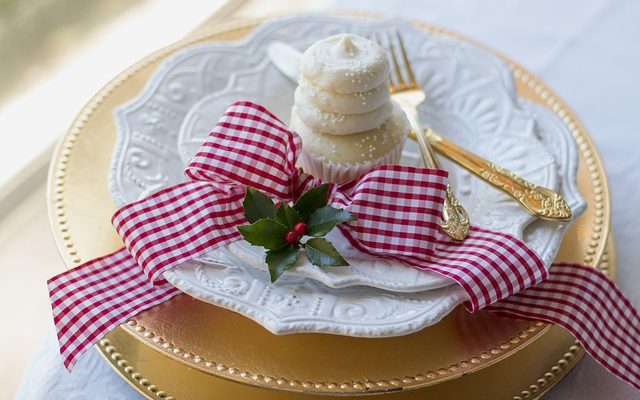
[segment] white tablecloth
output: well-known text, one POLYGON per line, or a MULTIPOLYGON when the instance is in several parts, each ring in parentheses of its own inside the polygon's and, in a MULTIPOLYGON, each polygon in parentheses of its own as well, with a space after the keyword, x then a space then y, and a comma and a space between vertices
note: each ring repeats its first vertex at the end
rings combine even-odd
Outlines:
MULTIPOLYGON (((640 306, 640 269, 637 245, 640 237, 640 82, 640 2, 595 0, 589 1, 462 0, 373 2, 362 0, 351 0, 347 2, 319 1, 313 6, 319 10, 325 8, 375 11, 428 21, 454 30, 479 40, 518 61, 549 84, 576 112, 592 135, 605 163, 612 191, 613 229, 618 246, 618 284, 636 306, 640 306)), ((15 395, 15 399, 137 399, 141 398, 106 365, 95 350, 80 361, 72 373, 68 374, 61 365, 52 329, 47 334, 40 350, 28 368, 15 395)), ((549 399, 595 399, 626 400, 640 397, 640 393, 610 375, 587 356, 566 379, 545 397, 549 399)))

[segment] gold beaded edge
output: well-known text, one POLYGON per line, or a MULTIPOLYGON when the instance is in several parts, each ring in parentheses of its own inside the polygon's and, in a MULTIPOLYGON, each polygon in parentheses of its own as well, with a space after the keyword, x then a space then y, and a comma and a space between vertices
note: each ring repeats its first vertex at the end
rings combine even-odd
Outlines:
MULTIPOLYGON (((536 322, 510 340, 481 354, 436 370, 413 376, 375 382, 370 381, 336 382, 301 382, 284 378, 267 377, 219 364, 178 348, 132 321, 127 322, 130 332, 166 351, 170 349, 172 358, 181 359, 200 369, 205 369, 232 379, 255 384, 259 382, 274 387, 296 391, 312 389, 334 391, 342 393, 346 390, 352 391, 373 390, 385 391, 405 387, 418 387, 429 381, 449 375, 453 378, 462 374, 470 365, 483 363, 487 365, 500 359, 504 352, 524 339, 542 334, 549 328, 548 324, 536 322)), ((59 144, 49 175, 50 215, 57 217, 51 219, 52 227, 59 231, 60 252, 66 249, 65 259, 69 256, 73 264, 78 266, 82 261, 72 241, 66 217, 64 197, 65 175, 70 156, 80 133, 97 107, 120 85, 141 69, 174 51, 207 39, 213 34, 255 27, 265 19, 227 23, 221 27, 203 32, 191 38, 175 43, 152 54, 119 75, 98 92, 83 109, 59 144)), ((596 264, 600 248, 604 247, 609 228, 604 223, 604 217, 608 211, 606 181, 600 163, 589 148, 594 146, 586 135, 582 126, 559 98, 548 88, 528 72, 495 51, 491 50, 505 61, 513 72, 515 78, 528 86, 545 101, 547 105, 569 128, 585 160, 593 182, 595 215, 592 238, 583 261, 588 264, 596 264)), ((440 35, 469 40, 446 30, 422 23, 414 23, 419 27, 440 35)), ((357 16, 367 18, 376 16, 358 14, 357 16)))
POLYGON ((102 339, 98 344, 98 348, 102 355, 116 371, 124 377, 130 384, 134 386, 147 397, 152 399, 171 400, 175 400, 175 398, 167 394, 167 392, 159 389, 156 385, 151 383, 148 379, 144 378, 141 373, 124 358, 111 343, 109 339, 102 339))
POLYGON ((373 381, 369 380, 358 380, 339 382, 313 382, 281 377, 277 377, 246 371, 211 360, 185 350, 166 339, 152 332, 135 320, 131 320, 126 323, 126 328, 134 332, 136 336, 154 347, 158 348, 178 361, 187 362, 188 366, 236 381, 296 392, 306 392, 311 391, 325 393, 370 393, 419 388, 425 386, 434 380, 442 381, 464 375, 471 366, 482 364, 486 366, 503 358, 505 351, 519 345, 527 345, 523 341, 544 332, 550 325, 538 321, 534 322, 511 339, 476 356, 433 370, 411 376, 395 377, 388 380, 373 381))

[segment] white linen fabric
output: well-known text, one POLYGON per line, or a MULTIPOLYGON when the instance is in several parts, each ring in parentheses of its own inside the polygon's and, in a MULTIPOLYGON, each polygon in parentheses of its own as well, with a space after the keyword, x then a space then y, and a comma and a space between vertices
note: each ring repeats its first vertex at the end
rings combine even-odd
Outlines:
POLYGON ((52 324, 47 331, 37 352, 27 369, 21 383, 14 394, 14 399, 35 400, 45 399, 60 400, 78 400, 93 399, 106 400, 145 399, 113 370, 96 349, 91 349, 78 362, 75 369, 70 373, 62 365, 58 347, 58 341, 52 324))
MULTIPOLYGON (((636 131, 640 114, 640 23, 640 2, 604 0, 581 1, 569 0, 561 2, 550 0, 529 1, 523 0, 495 1, 455 0, 413 0, 378 2, 363 0, 352 0, 348 2, 317 0, 313 10, 336 9, 369 11, 427 21, 469 36, 507 55, 536 74, 565 100, 579 116, 594 139, 605 164, 612 192, 613 230, 618 246, 618 284, 636 307, 640 307, 640 269, 635 252, 640 235, 640 167, 640 132, 636 131)), ((59 356, 55 336, 52 329, 46 336, 40 349, 28 368, 15 394, 15 399, 142 399, 101 358, 97 351, 91 351, 81 359, 71 375, 66 371, 59 356)), ((564 380, 544 398, 549 400, 600 399, 622 400, 640 399, 640 393, 611 375, 589 358, 585 358, 564 380)))

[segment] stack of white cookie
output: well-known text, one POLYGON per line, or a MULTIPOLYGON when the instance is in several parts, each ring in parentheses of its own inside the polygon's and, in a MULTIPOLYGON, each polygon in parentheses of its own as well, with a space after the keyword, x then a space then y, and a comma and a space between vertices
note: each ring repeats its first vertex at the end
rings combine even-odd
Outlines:
POLYGON ((305 52, 301 62, 301 75, 295 95, 291 126, 302 138, 303 150, 300 160, 305 171, 326 181, 339 183, 352 180, 378 165, 398 163, 409 128, 406 118, 398 106, 389 97, 389 64, 384 49, 374 42, 360 36, 349 34, 343 34, 330 37, 315 43, 305 52))

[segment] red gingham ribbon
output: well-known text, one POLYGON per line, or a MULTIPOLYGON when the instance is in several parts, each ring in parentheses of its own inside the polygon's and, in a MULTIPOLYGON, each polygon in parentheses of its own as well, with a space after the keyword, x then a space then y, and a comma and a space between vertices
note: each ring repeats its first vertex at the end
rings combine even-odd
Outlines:
MULTIPOLYGON (((248 102, 239 102, 230 107, 186 169, 189 181, 167 188, 118 210, 111 220, 126 246, 115 253, 93 260, 50 279, 48 283, 55 325, 65 366, 71 368, 85 351, 110 330, 144 310, 167 300, 181 292, 163 280, 163 272, 213 249, 241 238, 235 226, 246 223, 242 207, 245 186, 252 186, 282 201, 293 201, 305 190, 320 182, 296 169, 296 161, 301 145, 299 137, 261 106, 248 102)), ((548 273, 539 257, 520 240, 508 234, 472 227, 465 242, 454 241, 441 232, 438 225, 447 179, 445 171, 395 165, 377 167, 353 182, 332 186, 330 200, 333 205, 346 209, 358 218, 357 222, 340 225, 341 232, 359 251, 400 261, 412 267, 432 271, 449 277, 462 286, 468 295, 467 310, 473 311, 483 308, 501 313, 556 323, 570 331, 596 360, 620 378, 640 389, 640 318, 636 310, 607 277, 595 269, 573 264, 554 264, 548 273)))

